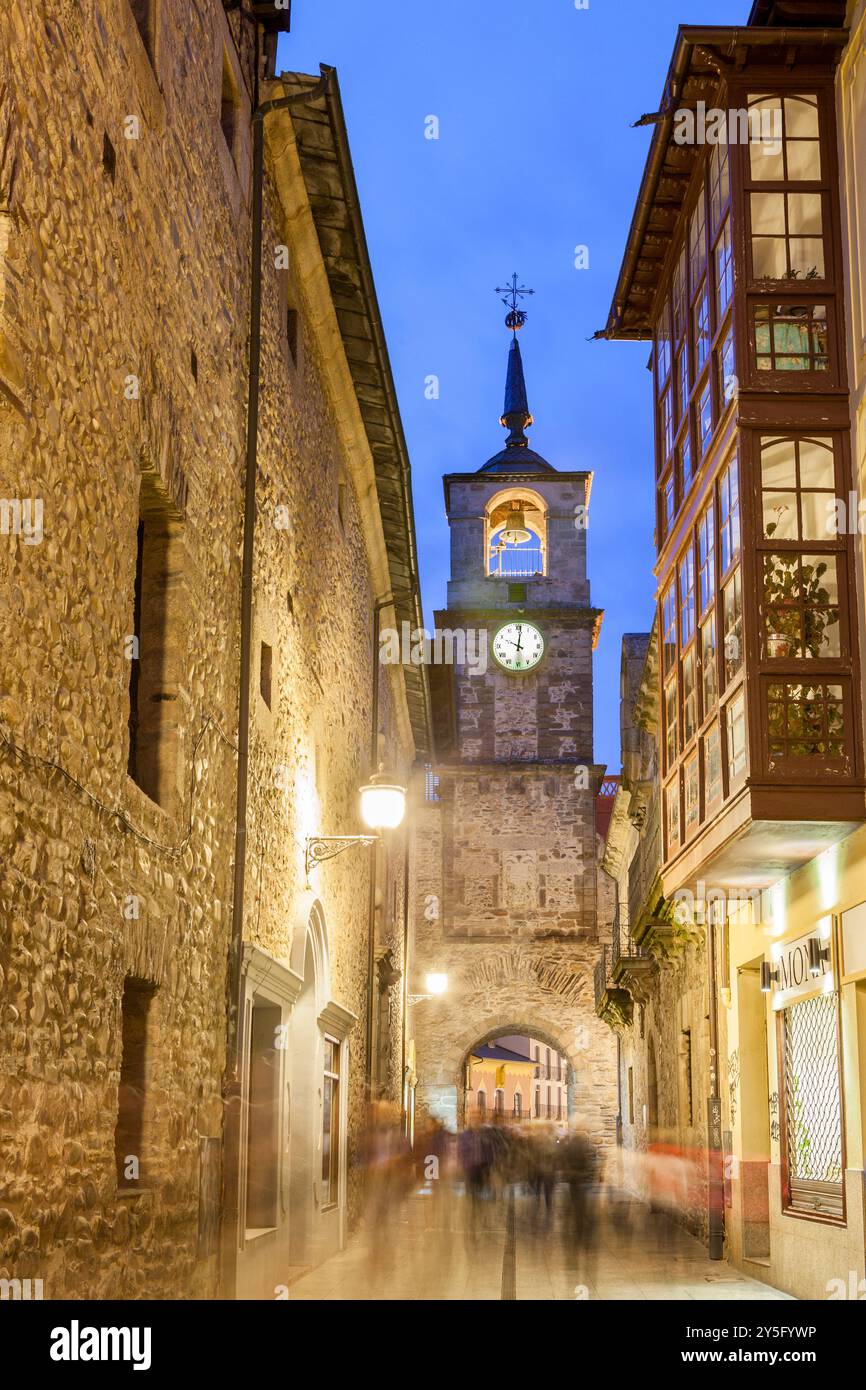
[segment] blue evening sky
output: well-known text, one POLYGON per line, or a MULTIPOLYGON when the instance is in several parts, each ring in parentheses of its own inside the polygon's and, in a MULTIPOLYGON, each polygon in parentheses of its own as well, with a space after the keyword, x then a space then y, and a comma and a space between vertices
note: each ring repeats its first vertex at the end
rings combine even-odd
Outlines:
POLYGON ((643 112, 656 111, 679 24, 745 24, 751 0, 591 0, 584 11, 563 0, 293 0, 293 33, 280 41, 277 69, 317 73, 320 61, 337 67, 376 283, 413 469, 415 509, 426 619, 444 605, 449 556, 441 474, 475 470, 504 444, 499 424, 509 340, 495 288, 516 272, 535 292, 521 339, 533 425, 530 443, 557 468, 594 471, 588 558, 594 603, 606 611, 595 661, 595 758, 619 770, 619 664, 622 633, 649 628, 654 594, 651 403, 647 345, 587 341, 606 321, 651 133, 629 127, 643 112), (440 399, 425 400, 425 377, 440 378, 440 399), (574 269, 575 246, 589 249, 589 270, 574 269), (425 118, 439 119, 439 140, 425 140, 425 118))

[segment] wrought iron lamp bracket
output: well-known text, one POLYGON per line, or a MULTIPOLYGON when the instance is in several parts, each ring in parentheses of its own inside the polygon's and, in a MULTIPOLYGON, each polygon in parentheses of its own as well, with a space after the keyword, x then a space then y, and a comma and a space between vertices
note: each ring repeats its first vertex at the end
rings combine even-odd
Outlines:
POLYGON ((378 841, 379 835, 360 835, 356 836, 342 836, 308 837, 306 841, 305 860, 305 875, 308 880, 311 869, 321 863, 336 857, 356 844, 370 845, 378 841))

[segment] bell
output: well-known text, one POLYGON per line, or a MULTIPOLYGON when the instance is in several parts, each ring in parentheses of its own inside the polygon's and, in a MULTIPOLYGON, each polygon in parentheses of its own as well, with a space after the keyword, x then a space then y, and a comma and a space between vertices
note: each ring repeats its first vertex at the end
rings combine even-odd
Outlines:
POLYGON ((531 533, 526 527, 523 508, 519 501, 514 501, 507 515, 504 527, 500 537, 508 544, 520 544, 530 539, 531 533))

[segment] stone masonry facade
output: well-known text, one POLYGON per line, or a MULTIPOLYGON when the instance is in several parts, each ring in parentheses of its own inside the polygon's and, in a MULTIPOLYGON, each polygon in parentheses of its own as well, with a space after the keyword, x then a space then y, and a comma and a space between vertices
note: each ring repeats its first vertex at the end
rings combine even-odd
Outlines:
MULTIPOLYGON (((221 1143, 234 847, 250 240, 250 113, 254 80, 249 21, 213 0, 160 2, 148 52, 127 0, 22 0, 0 12, 0 497, 40 501, 43 533, 37 543, 13 526, 0 539, 0 1276, 43 1279, 46 1297, 210 1297, 218 1291, 218 1251, 200 1245, 203 1140, 221 1143), (159 804, 128 774, 130 663, 139 507, 157 497, 170 547, 159 804), (140 1188, 119 1190, 115 1164, 123 989, 131 980, 150 991, 140 1188)), ((245 938, 288 961, 304 886, 305 836, 358 832, 357 787, 369 773, 372 607, 389 582, 369 447, 352 392, 290 129, 276 155, 268 145, 264 207, 263 349, 254 607, 252 741, 245 938), (286 305, 296 312, 296 341, 286 344, 286 305)), ((329 931, 331 993, 355 1016, 347 1109, 350 1154, 362 1125, 368 857, 358 854, 317 869, 313 889, 329 931)), ((404 779, 414 754, 397 670, 380 680, 381 754, 404 779)), ((379 943, 401 957, 402 841, 396 836, 380 864, 379 943)), ((396 991, 384 1082, 398 1096, 401 1015, 396 991)))

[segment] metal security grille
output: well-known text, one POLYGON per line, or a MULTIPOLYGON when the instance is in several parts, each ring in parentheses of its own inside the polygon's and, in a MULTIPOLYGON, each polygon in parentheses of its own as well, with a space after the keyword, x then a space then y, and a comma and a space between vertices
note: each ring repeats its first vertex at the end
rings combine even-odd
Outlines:
POLYGON ((842 1215, 842 1160, 841 1107, 837 1043, 836 994, 823 994, 795 1004, 784 1011, 784 1074, 787 1172, 790 1208, 827 1215, 842 1215))

